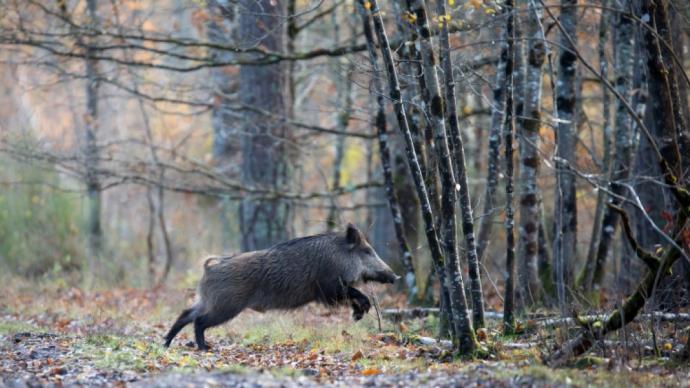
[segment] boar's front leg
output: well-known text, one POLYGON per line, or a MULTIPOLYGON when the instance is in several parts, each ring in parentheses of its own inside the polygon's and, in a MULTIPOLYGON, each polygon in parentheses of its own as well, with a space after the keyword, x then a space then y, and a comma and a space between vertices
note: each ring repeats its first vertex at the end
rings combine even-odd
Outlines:
POLYGON ((357 321, 361 320, 371 307, 371 302, 370 304, 369 298, 356 288, 352 287, 348 287, 347 294, 348 299, 351 301, 351 305, 353 310, 353 319, 357 321))

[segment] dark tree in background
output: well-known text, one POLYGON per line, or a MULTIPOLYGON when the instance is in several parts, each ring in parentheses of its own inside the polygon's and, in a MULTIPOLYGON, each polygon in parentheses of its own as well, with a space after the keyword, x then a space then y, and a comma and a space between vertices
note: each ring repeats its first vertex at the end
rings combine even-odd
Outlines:
MULTIPOLYGON (((287 66, 282 63, 263 66, 241 66, 239 74, 239 100, 245 109, 243 113, 241 140, 242 158, 241 181, 248 186, 270 191, 279 191, 287 190, 290 181, 291 161, 287 154, 291 153, 288 143, 288 128, 280 119, 287 114, 290 101, 287 101, 287 66), (255 110, 270 111, 276 119, 255 110)), ((241 201, 239 214, 241 234, 241 246, 244 251, 263 249, 275 243, 286 240, 290 234, 290 203, 281 199, 261 199, 248 196, 241 201)), ((248 0, 239 2, 239 29, 238 40, 244 48, 261 47, 265 49, 280 52, 285 50, 286 29, 282 19, 286 12, 286 4, 284 0, 248 0)))
MULTIPOLYGON (((233 107, 236 97, 238 85, 236 68, 226 67, 210 69, 213 86, 212 124, 214 133, 213 153, 215 164, 219 172, 226 176, 237 176, 240 169, 241 155, 239 142, 241 130, 238 125, 238 119, 233 107)), ((232 38, 238 34, 238 24, 236 19, 237 5, 218 1, 209 1, 207 5, 209 10, 209 17, 206 27, 206 32, 209 41, 219 45, 237 41, 232 38)), ((226 198, 221 198, 221 208, 220 217, 224 235, 230 236, 233 222, 228 218, 237 211, 226 198)), ((222 50, 211 50, 210 55, 216 60, 232 60, 233 53, 222 50)), ((229 249, 231 238, 223 239, 225 249, 229 249)))
MULTIPOLYGON (((84 42, 87 48, 85 55, 86 59, 85 63, 86 99, 87 112, 84 118, 85 126, 85 142, 84 147, 86 174, 85 178, 86 182, 88 199, 88 235, 89 259, 92 268, 96 268, 95 262, 99 261, 103 246, 103 234, 101 222, 102 202, 101 182, 97 173, 99 156, 98 139, 99 117, 99 85, 98 62, 92 58, 96 54, 90 45, 96 42, 84 42)), ((94 0, 87 0, 88 19, 87 23, 93 28, 97 28, 98 24, 97 6, 98 2, 94 0)))

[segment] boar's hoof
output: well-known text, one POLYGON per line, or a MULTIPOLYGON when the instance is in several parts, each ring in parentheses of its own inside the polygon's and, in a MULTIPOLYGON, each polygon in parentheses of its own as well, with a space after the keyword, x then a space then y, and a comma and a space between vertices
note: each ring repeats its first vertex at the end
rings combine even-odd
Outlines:
POLYGON ((360 305, 360 309, 365 313, 368 313, 371 307, 371 304, 369 300, 365 298, 366 299, 362 299, 359 303, 360 305))
POLYGON ((361 320, 366 312, 367 314, 371 307, 370 301, 366 298, 359 299, 353 300, 353 320, 357 321, 361 320))
POLYGON ((207 351, 211 349, 209 345, 205 344, 201 344, 197 346, 197 347, 199 351, 207 351))

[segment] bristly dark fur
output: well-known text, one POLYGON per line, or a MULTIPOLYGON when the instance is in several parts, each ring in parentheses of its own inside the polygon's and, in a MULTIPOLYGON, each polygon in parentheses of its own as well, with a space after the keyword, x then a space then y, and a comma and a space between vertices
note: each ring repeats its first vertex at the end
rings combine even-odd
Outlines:
POLYGON ((199 300, 194 306, 184 311, 173 325, 166 337, 165 345, 169 346, 172 340, 186 324, 194 322, 196 341, 200 349, 207 349, 204 337, 204 329, 227 322, 246 308, 261 311, 276 309, 293 309, 314 301, 334 306, 350 300, 355 320, 361 319, 371 306, 368 298, 352 286, 361 281, 393 282, 397 277, 392 271, 377 255, 356 227, 349 225, 345 233, 327 233, 304 237, 279 243, 264 250, 249 252, 231 256, 208 258, 204 264, 204 274, 199 286, 199 300))

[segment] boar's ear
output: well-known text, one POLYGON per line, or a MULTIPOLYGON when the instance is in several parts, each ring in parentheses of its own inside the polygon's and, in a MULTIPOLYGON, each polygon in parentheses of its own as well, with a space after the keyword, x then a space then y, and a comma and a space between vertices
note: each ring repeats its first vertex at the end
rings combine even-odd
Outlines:
POLYGON ((362 236, 360 231, 351 223, 350 222, 347 226, 346 235, 346 240, 348 244, 359 245, 361 244, 362 240, 362 236))

